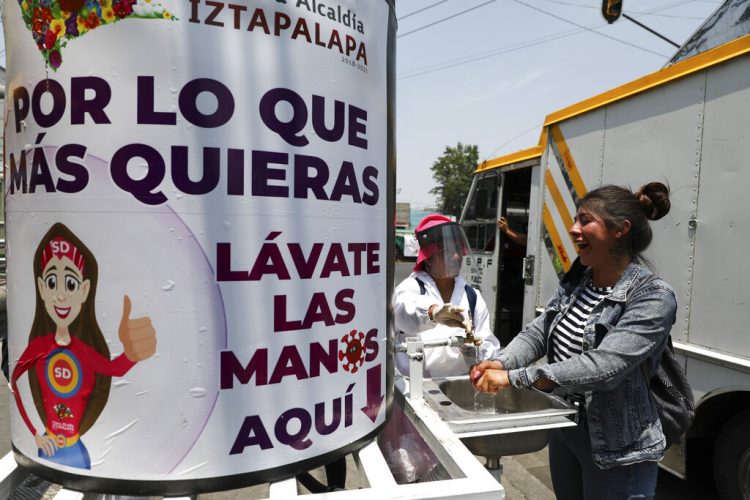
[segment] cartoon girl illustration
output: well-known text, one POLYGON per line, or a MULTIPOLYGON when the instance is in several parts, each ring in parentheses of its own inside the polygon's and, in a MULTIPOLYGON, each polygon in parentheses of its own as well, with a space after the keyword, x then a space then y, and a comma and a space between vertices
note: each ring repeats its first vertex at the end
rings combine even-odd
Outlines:
POLYGON ((87 469, 91 467, 88 451, 80 439, 94 424, 107 403, 112 377, 125 375, 136 363, 152 356, 156 349, 156 334, 149 317, 130 318, 131 304, 127 294, 123 300, 123 312, 118 334, 125 352, 112 360, 104 337, 96 320, 95 301, 98 276, 97 262, 89 249, 64 224, 56 223, 44 236, 35 253, 33 263, 36 293, 36 308, 27 346, 12 372, 11 385, 19 413, 35 438, 39 457, 67 466, 87 469), (45 428, 40 430, 31 424, 16 384, 19 379, 27 370, 34 403, 45 428))

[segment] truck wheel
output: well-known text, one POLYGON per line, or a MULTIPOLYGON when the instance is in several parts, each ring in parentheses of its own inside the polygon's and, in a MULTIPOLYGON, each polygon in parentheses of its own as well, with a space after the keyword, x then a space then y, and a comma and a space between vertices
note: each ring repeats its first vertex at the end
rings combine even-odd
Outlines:
POLYGON ((729 420, 721 430, 715 444, 714 461, 714 477, 719 498, 723 500, 737 500, 750 498, 750 431, 750 409, 738 414, 729 420))

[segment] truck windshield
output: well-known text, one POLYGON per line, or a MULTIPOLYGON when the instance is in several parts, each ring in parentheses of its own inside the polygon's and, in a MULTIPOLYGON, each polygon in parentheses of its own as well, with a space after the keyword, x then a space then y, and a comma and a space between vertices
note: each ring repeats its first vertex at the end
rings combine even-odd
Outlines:
POLYGON ((490 252, 494 250, 498 196, 498 186, 499 178, 496 172, 488 172, 478 179, 473 188, 465 216, 462 223, 471 248, 476 252, 490 252))

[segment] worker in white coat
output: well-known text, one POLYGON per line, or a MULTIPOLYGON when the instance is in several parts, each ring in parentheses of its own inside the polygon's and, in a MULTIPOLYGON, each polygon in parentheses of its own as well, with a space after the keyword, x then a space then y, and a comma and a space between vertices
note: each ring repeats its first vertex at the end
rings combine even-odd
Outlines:
MULTIPOLYGON (((457 347, 424 348, 424 376, 435 377, 467 374, 470 366, 477 360, 490 358, 499 351, 499 342, 490 330, 488 309, 483 299, 459 274, 463 258, 471 251, 462 227, 443 215, 431 214, 424 218, 414 231, 420 248, 412 273, 397 286, 393 299, 395 329, 397 334, 397 344, 405 342, 407 337, 417 337, 424 341, 473 336, 478 346, 470 342, 457 347)), ((397 353, 396 358, 396 367, 403 375, 408 375, 408 359, 405 353, 397 353)))
MULTIPOLYGON (((403 344, 407 337, 416 337, 424 341, 447 339, 451 337, 470 338, 468 343, 461 342, 457 347, 425 347, 424 352, 424 377, 468 375, 469 367, 478 360, 493 358, 499 350, 499 343, 490 330, 487 307, 481 296, 459 276, 463 257, 469 253, 470 248, 462 227, 441 215, 433 214, 424 218, 414 231, 420 248, 412 274, 398 285, 393 296, 394 320, 398 344, 403 344)), ((395 404, 390 420, 378 440, 387 462, 398 483, 402 483, 448 479, 447 473, 399 406, 395 404)), ((409 362, 405 353, 396 353, 396 368, 403 375, 409 376, 409 362)))

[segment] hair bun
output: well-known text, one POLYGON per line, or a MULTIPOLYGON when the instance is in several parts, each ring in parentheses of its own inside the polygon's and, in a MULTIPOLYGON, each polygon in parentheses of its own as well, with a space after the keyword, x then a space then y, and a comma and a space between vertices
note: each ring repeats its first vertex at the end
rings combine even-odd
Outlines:
POLYGON ((669 188, 664 184, 660 182, 651 182, 641 187, 634 195, 638 200, 642 208, 644 213, 649 220, 658 220, 665 216, 670 211, 671 205, 669 198, 669 188))

